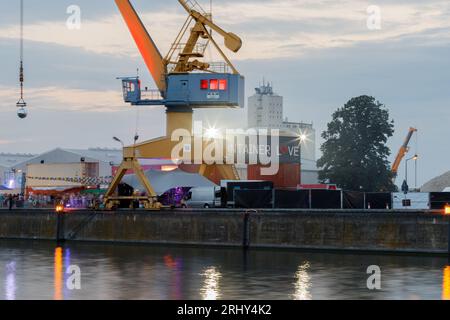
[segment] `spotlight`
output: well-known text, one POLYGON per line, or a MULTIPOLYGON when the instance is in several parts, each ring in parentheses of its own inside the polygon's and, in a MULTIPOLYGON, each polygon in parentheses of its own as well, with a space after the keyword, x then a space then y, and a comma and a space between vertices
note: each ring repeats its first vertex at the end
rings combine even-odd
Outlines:
POLYGON ((220 130, 214 127, 212 127, 205 130, 205 137, 209 139, 215 139, 220 137, 220 130))
POLYGON ((18 110, 17 114, 20 119, 23 119, 27 117, 27 113, 26 109, 22 108, 18 110))
POLYGON ((18 109, 17 114, 20 119, 23 119, 27 117, 27 112, 26 107, 27 105, 25 101, 21 98, 17 103, 16 106, 18 109))
POLYGON ((307 134, 303 133, 298 133, 297 136, 297 140, 299 143, 303 143, 308 140, 308 138, 307 134))

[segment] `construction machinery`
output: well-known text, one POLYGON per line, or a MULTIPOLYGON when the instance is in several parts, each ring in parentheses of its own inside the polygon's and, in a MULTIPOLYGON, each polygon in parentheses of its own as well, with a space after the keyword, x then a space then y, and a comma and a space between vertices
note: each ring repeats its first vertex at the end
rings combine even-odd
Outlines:
MULTIPOLYGON (((139 200, 144 202, 147 209, 158 208, 155 192, 139 164, 138 158, 162 158, 171 159, 172 150, 179 142, 171 139, 174 132, 181 129, 192 134, 193 108, 235 108, 244 106, 244 78, 239 73, 212 36, 212 31, 223 37, 226 48, 233 52, 238 52, 242 45, 241 39, 233 33, 225 31, 212 21, 212 15, 203 11, 196 1, 188 0, 178 0, 188 14, 188 17, 164 59, 129 0, 115 0, 117 5, 144 60, 155 82, 157 90, 142 89, 139 77, 121 77, 124 101, 136 106, 161 105, 166 106, 166 136, 123 148, 123 160, 105 196, 106 206, 111 208, 121 200, 139 200), (140 181, 145 190, 145 195, 125 197, 115 195, 118 185, 128 170, 132 170, 140 181), (206 50, 211 44, 225 61, 219 65, 203 61, 206 50)), ((220 179, 235 180, 240 179, 234 165, 222 164, 207 164, 202 161, 199 167, 199 173, 207 178, 218 175, 220 179)), ((187 153, 193 163, 199 159, 194 159, 196 144, 184 145, 183 152, 187 153)), ((202 147, 209 142, 203 141, 202 147)))
POLYGON ((417 132, 417 128, 410 127, 407 135, 405 140, 403 144, 400 148, 398 152, 394 162, 392 165, 391 171, 393 175, 394 182, 396 178, 398 173, 398 170, 402 160, 409 151, 409 144, 412 137, 415 132, 417 132))

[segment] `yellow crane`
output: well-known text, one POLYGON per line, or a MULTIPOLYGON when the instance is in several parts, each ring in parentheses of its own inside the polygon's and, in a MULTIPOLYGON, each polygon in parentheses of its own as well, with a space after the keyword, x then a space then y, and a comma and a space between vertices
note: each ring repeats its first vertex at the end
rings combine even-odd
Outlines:
POLYGON ((410 127, 408 133, 404 142, 400 148, 395 159, 395 160, 392 165, 391 171, 393 174, 393 180, 395 181, 396 178, 398 173, 398 170, 402 160, 409 151, 409 144, 412 137, 415 132, 417 132, 417 128, 410 127))
MULTIPOLYGON (((152 93, 150 98, 142 99, 149 92, 141 90, 141 83, 138 77, 121 78, 125 101, 134 105, 164 105, 166 109, 166 136, 123 148, 123 160, 105 196, 106 208, 114 207, 120 200, 142 200, 148 209, 158 208, 157 196, 150 182, 146 177, 139 163, 138 158, 160 158, 171 159, 171 152, 178 143, 170 138, 176 129, 183 129, 192 134, 193 108, 229 108, 244 107, 244 78, 239 73, 212 36, 211 30, 222 36, 226 47, 233 52, 238 52, 242 45, 242 40, 233 33, 225 31, 212 21, 211 15, 204 12, 195 0, 178 0, 189 15, 164 59, 129 0, 114 0, 158 88, 156 94, 152 93), (116 194, 117 187, 129 169, 134 172, 144 188, 146 195, 125 197, 116 194), (219 72, 214 68, 218 67, 203 60, 205 51, 211 43, 225 61, 219 72), (187 35, 187 41, 183 42, 187 35)), ((234 165, 222 164, 207 164, 202 162, 198 173, 210 179, 214 172, 220 179, 235 180, 240 179, 234 165)), ((193 143, 188 149, 193 163, 196 145, 193 143)), ((203 141, 202 148, 208 142, 203 141)))

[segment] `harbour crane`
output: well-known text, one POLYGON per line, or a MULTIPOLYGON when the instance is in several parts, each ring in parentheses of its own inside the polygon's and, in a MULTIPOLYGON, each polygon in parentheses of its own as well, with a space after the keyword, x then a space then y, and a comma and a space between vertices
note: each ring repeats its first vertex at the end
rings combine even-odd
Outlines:
MULTIPOLYGON (((123 160, 105 195, 106 208, 111 208, 121 200, 143 200, 147 209, 158 208, 155 192, 150 182, 146 177, 139 163, 138 158, 171 158, 171 152, 178 142, 171 139, 174 130, 183 129, 192 134, 193 108, 236 108, 244 106, 244 77, 239 73, 212 36, 212 31, 222 36, 226 48, 235 53, 239 51, 243 41, 235 34, 224 30, 212 21, 212 15, 204 12, 195 0, 178 0, 187 13, 188 17, 166 56, 162 57, 155 43, 129 0, 114 0, 155 82, 157 90, 142 90, 139 77, 121 77, 124 101, 134 106, 161 105, 166 106, 166 136, 123 148, 123 160), (133 170, 145 190, 146 196, 124 197, 115 195, 117 187, 128 170, 133 170), (203 61, 206 49, 212 44, 225 62, 218 65, 203 61), (187 37, 186 43, 181 42, 187 37)), ((202 161, 199 167, 199 173, 209 179, 214 174, 221 179, 239 180, 239 176, 233 164, 207 164, 202 161)), ((195 143, 183 149, 194 163, 195 143)))
POLYGON ((396 178, 398 173, 398 170, 402 160, 409 151, 409 144, 412 137, 414 133, 418 131, 416 128, 410 127, 407 135, 405 140, 403 144, 400 148, 398 152, 394 162, 392 165, 391 171, 393 175, 394 182, 396 178))

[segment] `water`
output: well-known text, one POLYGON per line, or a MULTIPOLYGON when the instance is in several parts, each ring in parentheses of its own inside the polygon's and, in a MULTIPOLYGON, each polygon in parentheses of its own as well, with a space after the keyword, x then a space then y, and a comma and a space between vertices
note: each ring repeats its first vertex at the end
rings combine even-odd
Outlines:
POLYGON ((270 250, 253 250, 245 254, 240 249, 206 248, 193 248, 162 246, 109 245, 74 243, 58 248, 51 242, 9 241, 0 241, 0 299, 7 299, 450 299, 450 269, 447 258, 437 257, 347 254, 270 250), (367 269, 368 265, 378 265, 381 269, 381 290, 372 291, 367 289, 367 269), (70 275, 65 272, 70 265, 79 266, 81 273, 81 290, 70 290, 67 285, 70 275))

